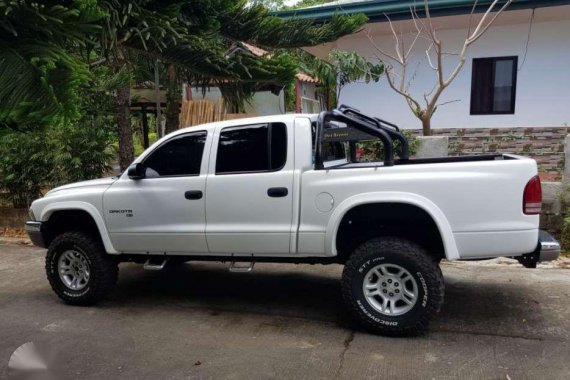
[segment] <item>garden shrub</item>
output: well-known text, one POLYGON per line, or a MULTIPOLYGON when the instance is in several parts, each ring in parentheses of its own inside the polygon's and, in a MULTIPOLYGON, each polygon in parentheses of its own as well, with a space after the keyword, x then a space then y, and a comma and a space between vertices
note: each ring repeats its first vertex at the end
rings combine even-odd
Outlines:
POLYGON ((53 175, 53 153, 50 142, 45 133, 27 133, 14 131, 3 134, 0 138, 0 188, 7 190, 6 198, 11 201, 14 207, 27 207, 35 199, 39 197, 43 186, 50 182, 53 175))
POLYGON ((564 219, 564 223, 562 227, 561 236, 561 242, 560 240, 562 250, 567 252, 570 251, 570 216, 564 219))
POLYGON ((32 201, 41 196, 44 190, 66 183, 90 179, 99 178, 110 169, 110 163, 115 155, 111 145, 115 135, 108 125, 88 124, 84 120, 80 122, 48 127, 44 130, 31 132, 13 131, 5 131, 0 138, 0 189, 6 191, 5 197, 17 208, 28 207, 32 201))
MULTIPOLYGON (((357 149, 359 149, 360 153, 359 161, 366 162, 383 161, 384 155, 384 150, 382 141, 378 138, 373 140, 365 141, 361 141, 357 143, 357 149)), ((413 132, 408 130, 403 130, 402 132, 408 141, 409 145, 409 153, 412 157, 417 151, 419 143, 419 140, 413 132)), ((395 157, 399 157, 401 153, 401 146, 400 141, 394 139, 394 151, 395 157)))

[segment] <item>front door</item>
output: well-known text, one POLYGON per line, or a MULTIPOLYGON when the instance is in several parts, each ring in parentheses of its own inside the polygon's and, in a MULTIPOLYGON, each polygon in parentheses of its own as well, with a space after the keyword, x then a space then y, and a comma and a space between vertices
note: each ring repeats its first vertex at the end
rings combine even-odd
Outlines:
POLYGON ((199 131, 176 136, 167 140, 151 152, 142 162, 145 172, 145 178, 133 180, 124 175, 105 192, 103 202, 106 223, 115 249, 127 253, 162 253, 167 252, 171 254, 200 253, 208 253, 205 236, 205 198, 207 162, 203 159, 207 137, 207 131, 199 131))
POLYGON ((290 232, 292 223, 293 191, 293 169, 294 165, 292 128, 287 132, 287 126, 282 123, 264 123, 259 124, 217 129, 213 144, 217 148, 211 158, 206 189, 206 208, 207 220, 206 233, 210 254, 275 255, 290 253, 290 232))

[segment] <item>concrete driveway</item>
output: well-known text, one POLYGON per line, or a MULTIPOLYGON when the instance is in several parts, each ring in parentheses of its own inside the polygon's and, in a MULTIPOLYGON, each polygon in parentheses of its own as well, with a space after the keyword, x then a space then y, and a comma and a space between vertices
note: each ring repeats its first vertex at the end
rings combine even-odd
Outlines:
POLYGON ((558 269, 529 270, 516 267, 498 267, 451 264, 443 265, 447 290, 445 306, 426 336, 412 338, 385 338, 362 331, 349 320, 341 305, 338 279, 342 268, 338 266, 278 265, 261 264, 250 274, 228 273, 226 265, 197 263, 159 272, 145 272, 140 265, 121 265, 119 284, 113 296, 98 307, 69 307, 60 302, 52 292, 44 276, 43 249, 0 244, 0 379, 8 376, 7 363, 12 352, 28 340, 51 352, 58 378, 107 379, 264 379, 279 378, 304 379, 570 379, 570 271, 558 269))

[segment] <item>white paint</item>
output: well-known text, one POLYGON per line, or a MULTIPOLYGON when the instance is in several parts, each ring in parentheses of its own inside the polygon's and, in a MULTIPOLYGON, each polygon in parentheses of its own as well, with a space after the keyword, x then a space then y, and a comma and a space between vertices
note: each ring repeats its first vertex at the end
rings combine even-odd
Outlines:
MULTIPOLYGON (((206 232, 208 247, 211 253, 244 254, 264 252, 269 255, 288 255, 290 251, 290 238, 293 204, 292 190, 294 174, 294 117, 282 117, 283 122, 287 125, 287 139, 288 155, 284 167, 278 171, 246 173, 236 173, 216 174, 216 160, 219 137, 226 125, 217 126, 213 131, 213 141, 206 187, 206 232), (284 197, 268 197, 268 189, 282 187, 289 189, 291 193, 284 197)), ((259 118, 258 122, 269 122, 273 118, 259 118)))
POLYGON ((184 133, 206 131, 208 136, 204 149, 200 175, 192 177, 168 177, 131 180, 126 172, 117 180, 79 183, 50 193, 32 204, 33 213, 46 221, 51 213, 59 209, 82 209, 90 213, 96 222, 108 252, 144 253, 159 250, 168 254, 199 254, 222 255, 240 254, 319 257, 336 255, 336 236, 343 216, 355 206, 384 202, 409 204, 422 209, 432 217, 442 236, 446 257, 450 259, 514 256, 534 251, 538 237, 539 216, 522 214, 523 188, 537 172, 536 161, 527 158, 509 155, 509 159, 499 160, 447 163, 347 167, 340 169, 314 170, 311 153, 311 115, 277 115, 212 123, 179 130, 164 137, 143 153, 135 162, 141 162, 164 141, 184 133), (287 160, 281 171, 222 175, 215 174, 216 150, 220 132, 224 127, 281 122, 287 126, 287 160), (335 201, 329 212, 320 212, 316 201, 324 191, 335 201), (285 187, 290 191, 286 197, 269 198, 267 190, 272 187, 285 187), (184 199, 184 191, 201 189, 205 196, 197 201, 184 199), (133 216, 116 219, 109 211, 117 209, 130 209, 133 216))
POLYGON ((333 255, 337 255, 336 242, 336 237, 342 220, 346 213, 355 207, 368 204, 383 203, 400 203, 412 205, 424 210, 431 216, 437 226, 443 241, 446 258, 449 260, 455 260, 459 258, 459 255, 455 241, 453 231, 446 217, 440 208, 430 200, 416 193, 404 191, 402 187, 402 191, 392 192, 393 191, 371 192, 363 191, 362 193, 350 195, 345 197, 341 196, 343 200, 335 210, 329 220, 326 229, 326 251, 333 255))
MULTIPOLYGON (((523 59, 528 30, 528 22, 531 10, 512 11, 501 15, 496 26, 490 28, 486 34, 470 48, 465 65, 455 81, 443 93, 439 103, 459 99, 456 103, 444 105, 437 110, 432 120, 432 128, 555 126, 564 126, 570 123, 570 101, 568 95, 570 83, 570 6, 537 9, 526 61, 518 73, 515 111, 514 115, 470 115, 470 100, 472 65, 472 58, 483 57, 519 56, 519 67, 523 59)), ((356 107, 365 112, 391 121, 405 128, 421 128, 421 123, 415 118, 402 97, 390 89, 384 77, 379 83, 355 83, 343 88, 339 102, 356 107)), ((423 93, 431 90, 435 83, 435 74, 429 66, 425 57, 425 44, 423 40, 415 50, 408 69, 411 73, 418 68, 410 87, 415 98, 423 103, 423 93)), ((435 20, 439 29, 438 34, 446 51, 458 51, 468 31, 459 25, 467 25, 467 16, 449 16, 435 20)), ((362 33, 338 40, 336 47, 342 50, 353 50, 373 60, 375 51, 369 40, 362 33)), ((369 25, 374 36, 375 42, 387 51, 394 52, 393 38, 386 28, 386 23, 369 25)), ((457 57, 448 57, 444 64, 448 73, 455 64, 457 57)), ((409 28, 409 20, 395 23, 396 30, 409 28)), ((405 32, 407 45, 411 43, 411 35, 405 32)), ((323 55, 325 50, 333 46, 323 46, 318 54, 323 55)))

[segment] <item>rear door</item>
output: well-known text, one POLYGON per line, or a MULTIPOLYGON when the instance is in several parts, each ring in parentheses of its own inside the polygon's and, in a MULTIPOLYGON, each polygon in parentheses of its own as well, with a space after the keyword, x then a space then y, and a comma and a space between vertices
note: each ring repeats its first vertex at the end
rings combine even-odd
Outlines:
POLYGON ((213 254, 243 254, 276 255, 290 253, 290 234, 292 222, 293 192, 293 171, 294 167, 292 126, 284 123, 263 123, 230 127, 220 127, 215 132, 206 188, 206 233, 209 250, 213 254))

